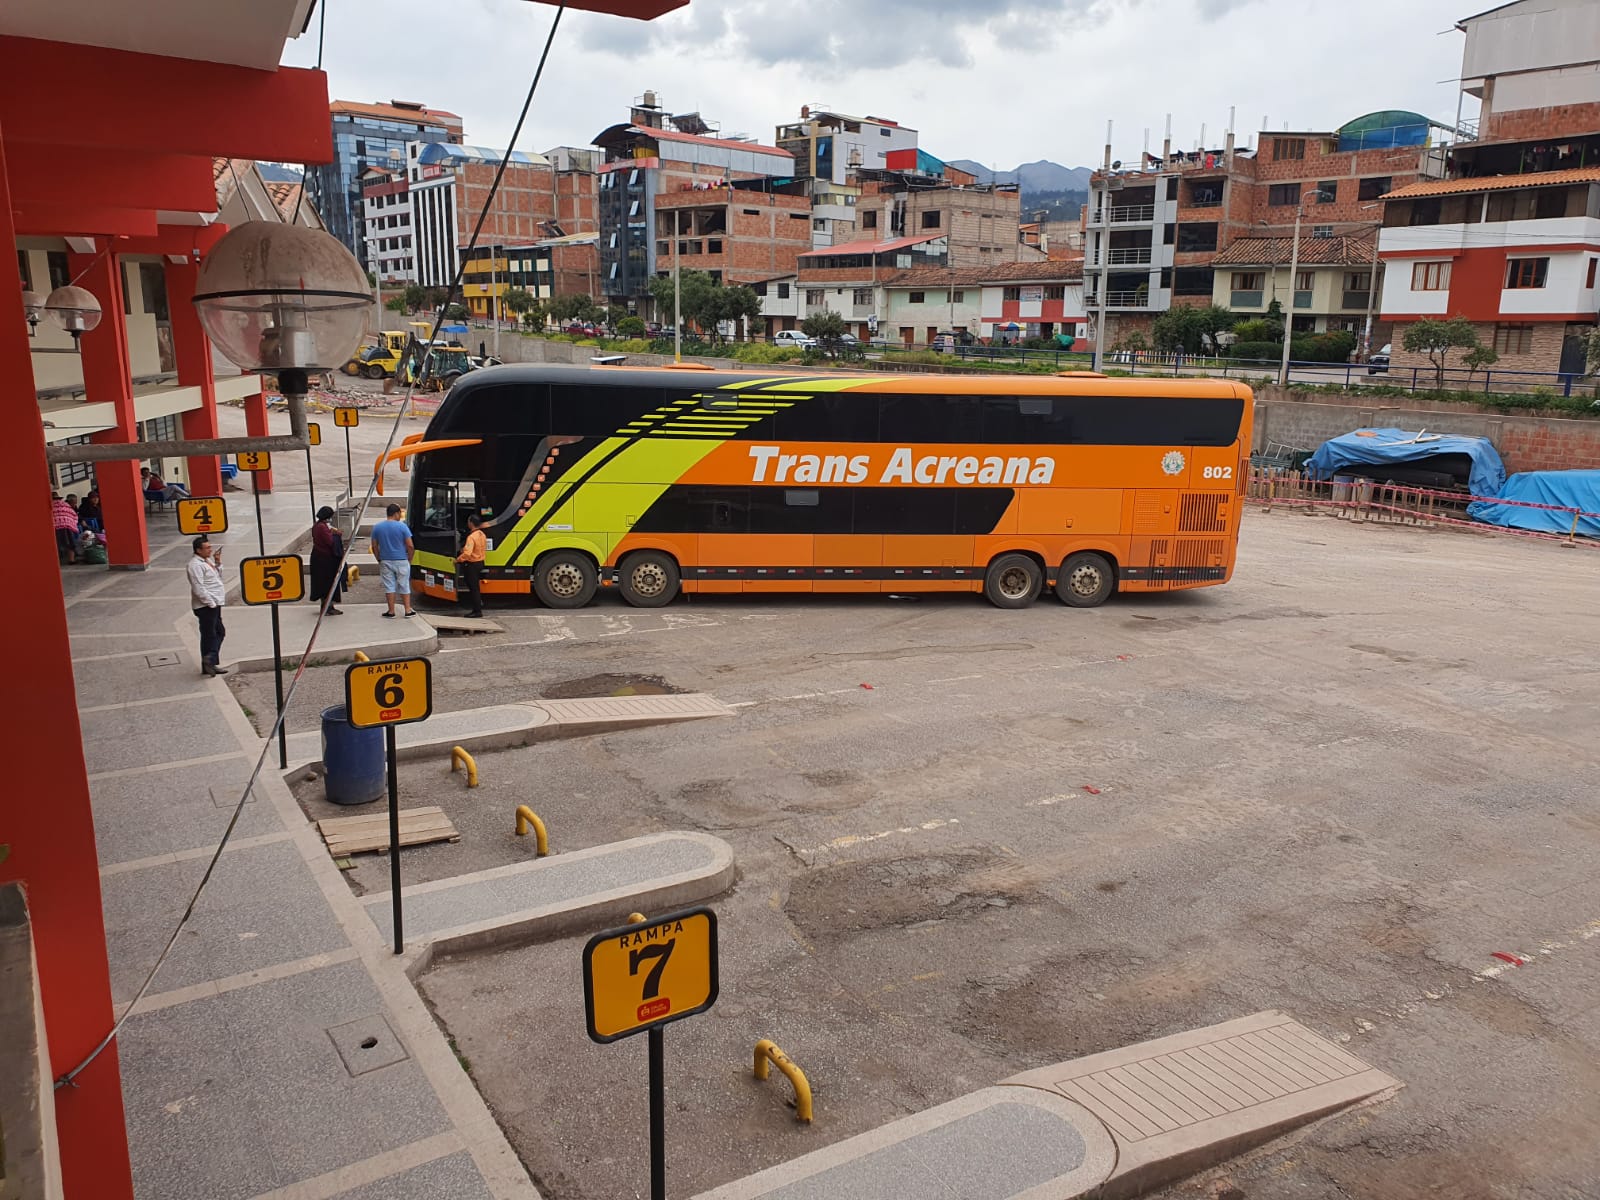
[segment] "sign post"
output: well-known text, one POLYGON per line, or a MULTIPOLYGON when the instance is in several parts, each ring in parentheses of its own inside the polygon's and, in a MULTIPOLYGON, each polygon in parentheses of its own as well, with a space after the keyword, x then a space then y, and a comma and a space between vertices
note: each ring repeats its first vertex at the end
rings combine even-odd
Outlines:
POLYGON ((311 447, 321 445, 320 423, 310 422, 307 427, 308 435, 308 442, 306 451, 308 480, 308 486, 313 522, 315 522, 318 508, 315 498, 314 479, 312 463, 311 447))
POLYGON ((264 530, 260 500, 259 473, 270 470, 270 453, 257 451, 241 451, 235 456, 238 470, 251 473, 258 533, 258 553, 265 557, 264 530))
POLYGON ((395 954, 403 953, 399 818, 395 726, 425 720, 431 715, 431 662, 423 657, 378 662, 355 662, 345 673, 345 702, 348 722, 355 728, 384 727, 386 740, 392 906, 395 954))
POLYGON ((188 497, 177 500, 178 527, 181 533, 195 535, 225 532, 228 527, 225 501, 221 496, 211 497, 188 497))
POLYGON ((648 1077, 650 1112, 651 1200, 665 1200, 664 1055, 664 1025, 706 1011, 716 1002, 719 988, 716 914, 703 906, 600 932, 590 939, 582 952, 586 1019, 590 1039, 605 1044, 643 1032, 648 1035, 648 1077))
POLYGON ((284 701, 279 603, 300 601, 304 593, 304 573, 302 560, 297 556, 247 558, 240 561, 241 597, 246 605, 270 604, 277 715, 278 742, 280 769, 287 769, 286 731, 283 719, 284 701))
POLYGON ((359 409, 352 407, 337 407, 334 411, 335 425, 344 429, 347 458, 348 495, 354 499, 353 470, 349 430, 359 424, 359 409))

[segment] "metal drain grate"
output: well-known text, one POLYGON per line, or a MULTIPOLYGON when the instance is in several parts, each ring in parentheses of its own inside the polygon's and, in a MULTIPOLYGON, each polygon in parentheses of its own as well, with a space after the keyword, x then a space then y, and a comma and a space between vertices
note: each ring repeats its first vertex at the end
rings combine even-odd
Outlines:
POLYGON ((178 665, 181 661, 180 653, 172 651, 145 655, 147 666, 151 668, 172 665, 178 665))
POLYGON ((373 1015, 341 1025, 329 1028, 327 1032, 349 1074, 353 1077, 406 1060, 409 1056, 383 1016, 373 1015))

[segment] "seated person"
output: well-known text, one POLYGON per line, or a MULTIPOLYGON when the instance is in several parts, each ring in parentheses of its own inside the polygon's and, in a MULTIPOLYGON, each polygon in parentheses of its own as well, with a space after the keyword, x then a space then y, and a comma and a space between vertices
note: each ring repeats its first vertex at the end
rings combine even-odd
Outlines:
POLYGON ((166 484, 159 475, 147 468, 141 468, 141 485, 147 499, 159 501, 171 501, 189 497, 189 491, 184 485, 177 483, 166 484))
POLYGON ((73 496, 64 501, 58 493, 52 492, 51 517, 58 546, 58 555, 65 563, 77 563, 77 540, 79 532, 79 517, 73 496))

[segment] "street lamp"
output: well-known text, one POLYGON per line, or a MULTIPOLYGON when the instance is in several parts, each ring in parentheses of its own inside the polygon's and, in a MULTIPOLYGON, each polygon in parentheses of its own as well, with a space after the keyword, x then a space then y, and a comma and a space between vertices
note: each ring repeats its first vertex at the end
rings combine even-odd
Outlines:
POLYGON ((305 398, 309 372, 333 369, 345 363, 361 341, 373 293, 357 259, 330 234, 306 227, 268 222, 246 222, 227 232, 206 257, 199 272, 194 302, 207 335, 228 359, 245 371, 273 371, 288 403, 293 438, 306 438, 305 398))
POLYGON ((1278 382, 1280 386, 1287 386, 1288 380, 1296 278, 1298 270, 1298 242, 1304 211, 1305 196, 1315 194, 1320 195, 1320 189, 1307 189, 1300 194, 1297 204, 1292 243, 1288 292, 1290 299, 1289 309, 1284 318, 1284 335, 1278 382))
POLYGON ((82 333, 94 330, 100 322, 102 315, 101 305, 95 296, 86 289, 69 284, 54 289, 45 300, 43 305, 44 311, 55 323, 71 335, 76 346, 82 333))

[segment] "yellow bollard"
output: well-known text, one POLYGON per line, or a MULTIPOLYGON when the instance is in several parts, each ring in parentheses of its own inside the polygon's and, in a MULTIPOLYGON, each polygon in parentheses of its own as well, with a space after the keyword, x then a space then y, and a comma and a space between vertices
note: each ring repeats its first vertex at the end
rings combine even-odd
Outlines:
POLYGON ((516 808, 516 835, 525 836, 531 826, 536 835, 536 857, 548 856, 549 850, 547 833, 544 823, 529 807, 524 805, 516 808))
POLYGON ((370 662, 371 660, 367 654, 359 650, 354 652, 353 659, 354 662, 370 662))
POLYGON ((645 922, 647 918, 643 913, 634 912, 629 914, 627 920, 629 924, 636 924, 645 922))
POLYGON ((795 1090, 796 1119, 811 1124, 813 1117, 812 1093, 805 1075, 771 1039, 762 1039, 756 1044, 754 1052, 754 1075, 757 1080, 765 1080, 769 1076, 768 1065, 769 1060, 788 1078, 795 1090))
POLYGON ((1572 524, 1568 538, 1560 544, 1565 547, 1576 547, 1576 541, 1575 540, 1578 529, 1580 514, 1576 509, 1573 514, 1572 524))
POLYGON ((479 783, 478 771, 475 761, 471 755, 461 747, 455 745, 451 750, 451 771, 453 775, 459 767, 464 766, 467 776, 468 788, 476 788, 479 783))

